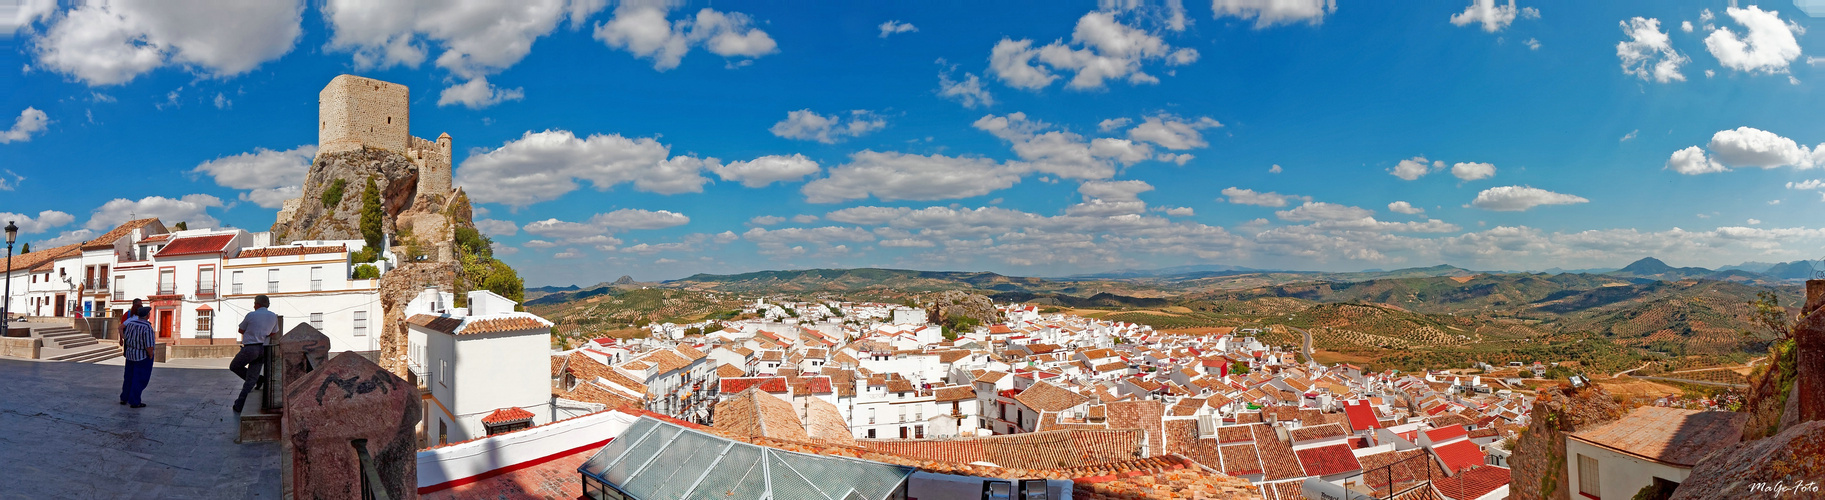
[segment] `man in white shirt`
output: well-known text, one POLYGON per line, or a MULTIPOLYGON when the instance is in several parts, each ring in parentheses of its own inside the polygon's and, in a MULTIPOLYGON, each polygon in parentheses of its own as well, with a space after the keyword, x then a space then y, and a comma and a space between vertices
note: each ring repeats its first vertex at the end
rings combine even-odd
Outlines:
POLYGON ((257 295, 254 299, 255 310, 249 313, 239 325, 239 331, 242 335, 241 349, 230 363, 230 370, 244 381, 239 395, 233 405, 233 410, 237 413, 241 412, 248 394, 258 386, 263 384, 263 375, 265 366, 266 346, 269 335, 278 333, 279 323, 277 315, 269 310, 270 298, 265 295, 257 295))

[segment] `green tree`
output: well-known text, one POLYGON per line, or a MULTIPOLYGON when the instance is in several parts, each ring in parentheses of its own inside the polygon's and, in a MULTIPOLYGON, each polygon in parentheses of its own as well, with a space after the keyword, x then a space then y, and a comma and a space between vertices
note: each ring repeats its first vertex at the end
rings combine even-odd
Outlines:
POLYGON ((359 222, 359 227, 367 247, 378 249, 384 244, 384 209, 382 205, 379 192, 374 179, 370 177, 367 181, 362 197, 362 210, 359 222))
POLYGON ((187 230, 187 221, 180 221, 175 223, 173 227, 176 230, 180 231, 187 230))
POLYGON ((1230 373, 1236 375, 1245 375, 1251 371, 1246 364, 1238 363, 1230 364, 1230 373))
POLYGON ((31 251, 31 247, 29 243, 25 243, 22 248, 20 252, 21 254, 30 253, 31 251))
POLYGON ((1753 310, 1753 316, 1756 322, 1770 333, 1773 339, 1782 339, 1791 336, 1792 328, 1787 311, 1781 306, 1777 292, 1770 290, 1757 292, 1757 298, 1749 303, 1753 310))
POLYGON ((332 208, 342 200, 345 193, 347 183, 347 179, 336 179, 331 184, 321 195, 320 201, 325 208, 332 208))
POLYGON ((380 277, 380 272, 376 266, 369 264, 360 264, 355 267, 353 275, 353 279, 372 279, 380 277))

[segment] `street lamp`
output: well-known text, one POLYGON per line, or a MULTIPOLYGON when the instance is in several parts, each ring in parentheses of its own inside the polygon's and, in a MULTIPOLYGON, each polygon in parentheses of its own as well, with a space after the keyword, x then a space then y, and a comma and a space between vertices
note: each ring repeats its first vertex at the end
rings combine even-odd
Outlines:
POLYGON ((11 261, 13 246, 17 236, 18 229, 13 220, 9 222, 4 229, 6 237, 7 251, 7 261, 5 277, 6 282, 4 286, 4 298, 0 300, 0 337, 10 333, 11 299, 10 289, 12 266, 11 261))

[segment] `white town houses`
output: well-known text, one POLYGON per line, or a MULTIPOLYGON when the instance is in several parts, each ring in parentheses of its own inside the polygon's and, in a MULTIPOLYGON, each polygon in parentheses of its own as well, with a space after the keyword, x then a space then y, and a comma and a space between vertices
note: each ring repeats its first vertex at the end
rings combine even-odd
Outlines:
MULTIPOLYGON (((171 230, 158 219, 133 220, 89 241, 17 255, 5 278, 12 281, 12 295, 4 299, 14 315, 50 318, 118 318, 135 298, 154 310, 150 318, 160 342, 177 345, 236 344, 239 340, 237 325, 251 309, 254 295, 265 294, 272 298, 272 309, 289 324, 308 322, 332 339, 332 351, 365 351, 378 349, 380 307, 378 278, 355 279, 351 255, 366 246, 362 240, 307 241, 280 246, 269 246, 270 234, 230 228, 171 230)), ((372 264, 376 276, 390 268, 387 260, 372 264)))

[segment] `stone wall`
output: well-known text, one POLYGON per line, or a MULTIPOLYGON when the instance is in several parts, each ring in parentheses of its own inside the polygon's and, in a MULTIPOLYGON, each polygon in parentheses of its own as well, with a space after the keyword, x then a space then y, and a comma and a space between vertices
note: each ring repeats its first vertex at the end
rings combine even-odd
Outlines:
POLYGON ((0 356, 27 359, 39 359, 42 345, 40 339, 34 337, 20 338, 0 338, 0 356))
POLYGON ((350 75, 340 75, 332 80, 319 94, 319 154, 356 150, 364 145, 400 153, 406 153, 409 134, 409 89, 403 85, 350 75))
POLYGON ((1513 500, 1570 500, 1565 445, 1567 435, 1620 418, 1626 412, 1610 393, 1598 386, 1593 385, 1582 389, 1575 389, 1567 385, 1541 389, 1530 414, 1530 422, 1513 452, 1511 460, 1512 469, 1509 498, 1513 500))
POLYGON ((380 284, 381 302, 384 313, 380 343, 380 355, 378 363, 389 371, 403 378, 409 373, 406 363, 408 337, 404 314, 405 306, 428 286, 434 285, 444 290, 455 290, 455 283, 461 266, 452 262, 416 262, 403 264, 398 268, 383 275, 380 284))

